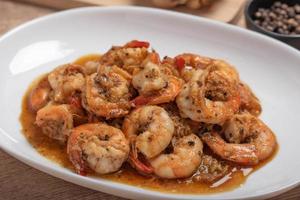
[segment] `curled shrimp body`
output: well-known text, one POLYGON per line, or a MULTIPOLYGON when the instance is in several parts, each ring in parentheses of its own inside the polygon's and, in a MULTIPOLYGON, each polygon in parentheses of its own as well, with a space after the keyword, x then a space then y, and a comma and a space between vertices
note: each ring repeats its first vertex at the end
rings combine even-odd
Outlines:
POLYGON ((173 64, 178 71, 180 76, 181 77, 187 82, 191 79, 195 71, 199 69, 203 69, 202 70, 206 68, 213 63, 214 59, 207 57, 201 56, 196 54, 188 53, 182 53, 184 54, 177 55, 174 59, 174 64, 173 64))
POLYGON ((89 168, 99 174, 105 174, 114 172, 118 170, 127 159, 129 151, 129 144, 121 130, 105 124, 99 123, 91 123, 89 124, 85 124, 72 129, 71 134, 68 140, 67 148, 67 152, 70 160, 74 166, 77 173, 84 175, 89 168))
POLYGON ((165 87, 167 83, 166 77, 164 75, 161 71, 159 66, 158 65, 158 55, 155 53, 151 53, 142 65, 142 69, 140 71, 133 75, 132 83, 134 87, 138 90, 141 95, 146 95, 154 91, 160 90, 161 89, 165 87))
POLYGON ((134 106, 137 106, 147 104, 153 105, 157 104, 166 103, 174 100, 178 94, 180 90, 182 85, 182 81, 178 78, 172 75, 166 74, 164 73, 160 64, 159 58, 157 53, 150 53, 141 66, 141 69, 135 70, 139 72, 134 73, 132 81, 133 87, 139 91, 139 96, 132 101, 134 106))
POLYGON ((213 64, 209 66, 204 70, 199 69, 195 71, 191 80, 185 84, 176 99, 177 105, 183 117, 187 117, 195 121, 216 124, 222 124, 234 114, 238 109, 240 105, 240 99, 237 87, 238 87, 239 78, 237 73, 234 68, 229 65, 223 61, 217 60, 213 62, 213 64))
POLYGON ((204 69, 211 64, 214 60, 214 59, 207 57, 201 56, 196 54, 188 53, 184 53, 179 55, 178 54, 175 58, 175 61, 178 68, 181 69, 187 66, 190 67, 198 69, 204 69))
POLYGON ((71 64, 67 64, 58 67, 51 72, 49 73, 48 78, 50 85, 54 92, 53 98, 54 102, 65 103, 67 98, 71 95, 76 92, 80 92, 84 89, 85 81, 85 74, 82 66, 80 65, 71 64))
POLYGON ((127 72, 116 66, 110 66, 100 65, 98 69, 98 73, 94 73, 86 78, 86 87, 83 96, 84 103, 83 104, 87 110, 99 116, 110 118, 120 117, 126 115, 129 111, 130 107, 130 103, 129 101, 131 97, 130 88, 130 84, 131 76, 127 72))
POLYGON ((65 104, 57 105, 48 104, 48 105, 38 110, 36 117, 36 122, 35 120, 36 125, 40 127, 43 133, 53 139, 57 140, 61 143, 65 143, 66 142, 72 128, 73 128, 74 124, 75 117, 78 116, 82 115, 81 110, 73 106, 65 104))
POLYGON ((201 162, 202 153, 203 149, 203 145, 200 139, 194 134, 189 134, 191 135, 184 136, 180 138, 174 138, 172 142, 173 149, 173 153, 161 154, 154 158, 149 161, 154 170, 154 174, 162 178, 174 179, 175 178, 183 178, 191 176, 198 168, 201 162))
POLYGON ((240 98, 241 100, 240 110, 243 112, 245 111, 250 113, 255 116, 259 116, 262 110, 262 108, 259 100, 251 90, 249 86, 244 83, 240 82, 239 85, 240 98))
POLYGON ((35 112, 42 108, 43 107, 50 101, 50 97, 51 89, 47 76, 40 80, 30 93, 28 101, 30 109, 35 112))
POLYGON ((147 42, 134 40, 129 42, 122 46, 116 46, 112 47, 109 51, 102 56, 99 61, 101 64, 108 65, 116 65, 121 68, 132 74, 135 69, 140 66, 143 61, 147 56, 148 52, 147 48, 149 47, 149 43, 147 42))
POLYGON ((203 141, 218 155, 222 158, 239 164, 246 165, 255 165, 260 161, 265 159, 272 155, 276 147, 276 140, 275 136, 271 130, 260 120, 254 116, 245 112, 244 114, 238 114, 228 121, 225 126, 225 136, 228 141, 234 143, 228 143, 222 139, 220 135, 215 132, 209 133, 205 133, 202 137, 203 141))
POLYGON ((126 137, 129 141, 131 146, 131 150, 130 161, 132 165, 140 171, 147 173, 151 173, 151 170, 146 168, 139 160, 138 156, 140 154, 147 159, 152 158, 160 154, 169 144, 172 138, 174 131, 174 126, 173 122, 166 111, 162 108, 157 106, 144 106, 136 109, 127 116, 124 121, 122 129, 126 137))

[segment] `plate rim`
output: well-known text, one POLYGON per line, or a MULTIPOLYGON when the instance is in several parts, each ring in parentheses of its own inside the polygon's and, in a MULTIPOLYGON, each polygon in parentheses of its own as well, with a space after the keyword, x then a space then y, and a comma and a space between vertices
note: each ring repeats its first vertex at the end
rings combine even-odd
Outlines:
MULTIPOLYGON (((264 35, 230 24, 220 22, 197 16, 181 13, 174 11, 137 6, 109 6, 105 7, 86 7, 70 9, 49 14, 34 19, 24 23, 10 30, 0 37, 0 44, 7 38, 21 30, 37 23, 41 23, 55 17, 62 17, 65 15, 71 15, 75 13, 82 13, 90 11, 107 12, 126 12, 130 11, 154 13, 161 15, 168 15, 171 17, 177 17, 184 18, 188 20, 195 20, 202 23, 207 23, 215 26, 224 27, 227 29, 242 33, 254 37, 259 38, 269 43, 274 43, 282 48, 299 57, 300 53, 298 50, 282 42, 264 35)), ((223 192, 208 194, 177 194, 158 191, 117 182, 99 178, 97 181, 101 181, 100 185, 106 187, 124 192, 128 192, 132 195, 136 194, 141 195, 146 195, 153 198, 164 199, 172 198, 173 199, 197 199, 201 198, 210 199, 220 199, 223 192)), ((83 177, 68 171, 68 172, 63 171, 64 168, 58 165, 57 168, 46 165, 28 157, 11 148, 0 140, 0 148, 13 157, 30 166, 53 176, 75 184, 95 190, 96 189, 86 186, 81 183, 75 182, 77 178, 82 182, 86 183, 96 181, 90 177, 83 177)), ((300 179, 283 186, 279 186, 277 190, 273 190, 267 193, 262 192, 251 195, 242 195, 238 197, 228 197, 224 199, 240 199, 267 198, 275 196, 285 192, 299 185, 300 185, 300 179)), ((8 133, 0 127, 0 133, 9 138, 9 133, 8 133)), ((110 192, 104 192, 110 194, 119 196, 120 195, 110 192)), ((54 163, 53 161, 49 161, 54 163)), ((97 182, 98 186, 99 182, 97 182)))

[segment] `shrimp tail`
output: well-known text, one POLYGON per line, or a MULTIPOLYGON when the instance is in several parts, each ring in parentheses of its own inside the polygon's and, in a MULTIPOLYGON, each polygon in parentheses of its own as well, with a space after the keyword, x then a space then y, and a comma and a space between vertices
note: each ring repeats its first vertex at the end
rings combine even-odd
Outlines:
POLYGON ((135 169, 144 174, 152 174, 154 171, 155 170, 151 167, 153 166, 148 165, 148 163, 144 163, 137 158, 139 157, 137 157, 132 154, 130 154, 129 157, 130 164, 131 162, 133 167, 134 166, 135 169))
MULTIPOLYGON (((82 176, 86 176, 87 174, 87 167, 84 162, 82 158, 83 157, 81 152, 79 151, 75 151, 70 158, 70 159, 73 164, 75 168, 76 173, 82 176)), ((72 150, 68 149, 68 153, 72 150)))
POLYGON ((202 140, 212 149, 214 153, 218 155, 224 159, 243 165, 251 166, 252 165, 256 165, 259 161, 259 159, 256 154, 256 149, 254 145, 250 144, 240 144, 226 143, 217 132, 207 132, 202 136, 202 140))
POLYGON ((139 96, 137 97, 131 101, 131 105, 134 107, 138 107, 140 106, 147 105, 150 101, 151 103, 152 98, 151 97, 139 96))
POLYGON ((82 168, 83 169, 79 169, 77 172, 78 174, 82 176, 86 176, 87 174, 86 170, 82 168))
POLYGON ((129 156, 129 160, 132 166, 140 172, 142 172, 144 174, 149 174, 153 173, 154 169, 145 161, 144 163, 141 161, 139 159, 138 153, 134 143, 132 143, 131 148, 132 149, 130 154, 129 156))

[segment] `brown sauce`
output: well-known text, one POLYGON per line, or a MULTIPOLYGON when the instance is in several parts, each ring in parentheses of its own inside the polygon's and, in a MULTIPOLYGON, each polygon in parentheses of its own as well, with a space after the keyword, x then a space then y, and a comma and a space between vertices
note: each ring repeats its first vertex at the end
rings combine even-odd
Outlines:
POLYGON ((87 54, 89 55, 85 55, 81 57, 80 57, 73 62, 74 64, 83 65, 88 62, 91 61, 96 61, 100 59, 101 55, 99 54, 87 54))
MULTIPOLYGON (((273 158, 278 150, 278 146, 272 156, 266 160, 253 167, 233 167, 230 173, 218 181, 212 184, 194 182, 190 179, 180 180, 164 180, 151 177, 146 177, 139 174, 126 163, 123 166, 118 172, 111 174, 105 175, 89 174, 88 176, 95 178, 100 178, 127 184, 157 191, 169 193, 198 194, 203 194, 223 192, 232 190, 239 187, 245 183, 247 176, 260 168, 273 159, 273 158)), ((34 124, 36 114, 31 111, 28 106, 28 96, 33 86, 33 84, 28 90, 23 98, 22 105, 22 109, 20 117, 20 121, 22 126, 22 131, 29 142, 40 154, 64 167, 74 171, 74 169, 68 158, 66 150, 66 146, 61 145, 56 141, 47 137, 46 135, 42 134, 41 130, 34 124)), ((82 57, 75 61, 76 64, 83 64, 90 60, 96 60, 100 55, 93 54, 82 57)))

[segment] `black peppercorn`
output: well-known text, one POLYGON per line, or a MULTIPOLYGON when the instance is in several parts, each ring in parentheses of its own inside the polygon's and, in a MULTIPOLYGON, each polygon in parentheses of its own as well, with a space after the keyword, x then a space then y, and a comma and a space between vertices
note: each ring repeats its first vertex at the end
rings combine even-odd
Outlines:
POLYGON ((298 4, 294 5, 290 5, 283 3, 279 1, 275 1, 271 7, 269 8, 259 8, 254 14, 254 23, 266 30, 269 31, 282 34, 300 34, 300 5, 298 4))

